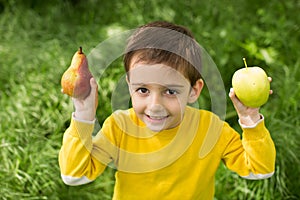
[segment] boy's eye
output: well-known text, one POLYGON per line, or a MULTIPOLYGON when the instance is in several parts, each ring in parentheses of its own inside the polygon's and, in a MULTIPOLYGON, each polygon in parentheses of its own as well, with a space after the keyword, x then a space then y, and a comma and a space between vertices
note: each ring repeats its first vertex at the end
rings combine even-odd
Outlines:
POLYGON ((169 89, 166 90, 166 91, 167 96, 168 95, 175 95, 179 93, 175 90, 169 89))
POLYGON ((146 88, 138 88, 136 91, 139 93, 144 94, 149 93, 149 90, 146 88))

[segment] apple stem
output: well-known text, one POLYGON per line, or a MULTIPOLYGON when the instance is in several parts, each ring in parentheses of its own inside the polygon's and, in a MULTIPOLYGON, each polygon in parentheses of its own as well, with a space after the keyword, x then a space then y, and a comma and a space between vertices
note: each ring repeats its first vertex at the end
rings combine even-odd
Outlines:
POLYGON ((244 63, 246 68, 247 68, 247 65, 246 60, 247 59, 243 58, 244 63))

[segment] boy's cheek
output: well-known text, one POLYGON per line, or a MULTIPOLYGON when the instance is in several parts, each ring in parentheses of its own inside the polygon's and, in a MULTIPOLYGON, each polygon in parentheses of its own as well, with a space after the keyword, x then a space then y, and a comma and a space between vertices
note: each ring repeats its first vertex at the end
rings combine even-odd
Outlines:
POLYGON ((143 101, 140 99, 136 97, 132 96, 131 101, 132 101, 132 105, 135 109, 139 110, 143 107, 143 103, 144 105, 145 101, 143 101))

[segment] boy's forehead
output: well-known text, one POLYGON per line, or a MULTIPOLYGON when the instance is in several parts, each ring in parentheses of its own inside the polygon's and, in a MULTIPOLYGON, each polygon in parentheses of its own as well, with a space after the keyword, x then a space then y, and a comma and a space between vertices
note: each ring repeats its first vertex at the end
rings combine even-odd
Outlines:
POLYGON ((128 73, 130 81, 130 83, 136 84, 145 83, 155 83, 163 85, 174 84, 179 82, 183 84, 189 81, 179 72, 173 68, 169 66, 162 64, 153 64, 135 63, 130 69, 128 73))

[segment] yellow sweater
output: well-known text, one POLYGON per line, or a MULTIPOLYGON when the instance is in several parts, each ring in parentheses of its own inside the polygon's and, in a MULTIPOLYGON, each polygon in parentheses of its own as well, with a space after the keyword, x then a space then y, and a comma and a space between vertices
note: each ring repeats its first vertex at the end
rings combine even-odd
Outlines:
POLYGON ((243 138, 225 122, 221 120, 215 115, 208 111, 187 107, 181 125, 175 128, 158 132, 153 132, 146 128, 144 123, 137 118, 132 108, 126 111, 118 111, 112 114, 105 122, 101 130, 96 136, 92 137, 94 125, 72 119, 70 126, 65 132, 59 158, 62 178, 65 183, 71 185, 85 184, 94 180, 102 173, 108 164, 113 165, 117 170, 113 200, 159 200, 175 200, 179 199, 190 200, 204 200, 213 199, 214 193, 214 179, 216 171, 221 160, 231 170, 245 178, 254 179, 268 178, 274 173, 275 155, 275 147, 262 119, 255 127, 243 128, 243 138))

